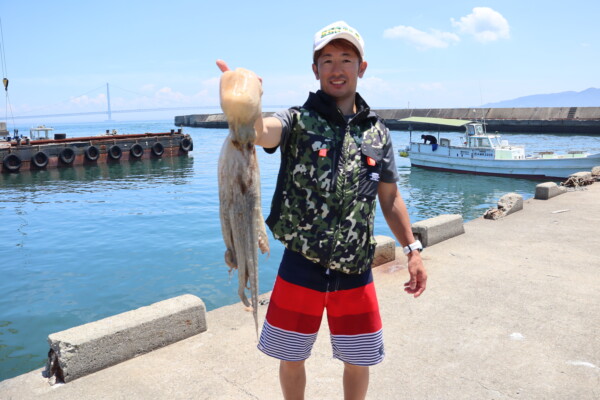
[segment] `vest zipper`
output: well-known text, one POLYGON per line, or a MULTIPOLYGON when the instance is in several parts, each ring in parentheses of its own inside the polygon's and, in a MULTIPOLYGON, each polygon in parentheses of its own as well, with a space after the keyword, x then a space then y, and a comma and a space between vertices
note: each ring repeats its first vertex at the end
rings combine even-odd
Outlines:
MULTIPOLYGON (((348 158, 348 154, 349 142, 347 144, 346 138, 350 133, 351 129, 349 124, 347 123, 345 128, 344 133, 342 140, 342 148, 339 156, 344 162, 339 169, 336 164, 337 179, 342 179, 340 186, 341 190, 340 191, 341 198, 340 211, 344 208, 344 189, 346 182, 346 177, 345 164, 348 158)), ((331 244, 330 253, 329 251, 330 256, 328 262, 328 266, 331 262, 333 253, 335 248, 338 241, 338 236, 340 231, 340 227, 342 219, 338 211, 338 220, 335 231, 333 233, 333 239, 331 244)), ((337 181, 336 180, 334 188, 337 193, 337 181)))
POLYGON ((329 291, 331 277, 330 274, 331 270, 328 268, 327 268, 325 273, 327 277, 327 282, 326 286, 324 302, 324 306, 327 306, 328 300, 329 291))

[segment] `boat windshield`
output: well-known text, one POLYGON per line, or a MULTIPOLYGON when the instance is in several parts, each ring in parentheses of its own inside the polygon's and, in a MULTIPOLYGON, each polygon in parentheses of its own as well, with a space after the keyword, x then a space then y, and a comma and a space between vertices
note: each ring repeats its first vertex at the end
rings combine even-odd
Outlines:
POLYGON ((490 136, 489 139, 490 139, 491 147, 495 147, 494 148, 498 147, 502 147, 502 144, 499 136, 490 136))
POLYGON ((473 147, 481 147, 488 148, 492 147, 490 142, 490 138, 486 136, 482 137, 471 137, 470 140, 470 146, 473 147))
POLYGON ((476 123, 471 123, 466 126, 466 130, 468 135, 470 136, 477 135, 483 135, 484 133, 483 127, 482 124, 476 123))

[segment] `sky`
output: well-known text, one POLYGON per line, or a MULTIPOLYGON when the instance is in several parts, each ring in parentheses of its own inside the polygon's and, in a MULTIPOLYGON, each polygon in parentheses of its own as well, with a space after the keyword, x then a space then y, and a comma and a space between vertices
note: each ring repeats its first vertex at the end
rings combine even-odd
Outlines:
MULTIPOLYGON (((582 90, 600 86, 600 1, 553 2, 536 0, 468 1, 324 1, 187 1, 175 0, 158 2, 131 0, 76 1, 56 0, 50 1, 0 0, 0 17, 2 25, 2 72, 9 80, 8 101, 2 101, 2 117, 72 113, 107 110, 107 83, 109 83, 112 110, 170 107, 194 107, 186 110, 112 115, 114 120, 169 119, 176 115, 219 112, 218 86, 220 73, 215 64, 216 59, 224 59, 232 68, 243 67, 255 71, 263 80, 263 104, 266 111, 302 104, 310 91, 316 91, 319 85, 311 71, 313 34, 334 21, 344 20, 360 32, 365 41, 366 75, 359 81, 358 90, 372 108, 431 108, 472 107, 528 95, 582 90)), ((30 123, 107 119, 106 115, 96 116, 31 119, 30 123)))

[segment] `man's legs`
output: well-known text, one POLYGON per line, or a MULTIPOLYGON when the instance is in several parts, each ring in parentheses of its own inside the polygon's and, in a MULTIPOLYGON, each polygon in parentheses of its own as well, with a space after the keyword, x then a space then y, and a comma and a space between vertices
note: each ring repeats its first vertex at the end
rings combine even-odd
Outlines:
POLYGON ((344 400, 362 400, 366 398, 369 381, 369 367, 353 365, 348 363, 344 363, 344 373, 343 377, 344 395, 344 400))
MULTIPOLYGON (((303 400, 304 398, 306 383, 306 377, 304 361, 282 361, 280 363, 279 377, 283 395, 286 400, 303 400)), ((346 363, 344 363, 343 385, 344 391, 344 400, 361 400, 365 399, 368 388, 369 380, 369 367, 358 366, 346 363)))
MULTIPOLYGON (((281 360, 280 362, 279 377, 284 399, 289 400, 303 400, 305 391, 306 381, 306 376, 304 364, 304 361, 287 361, 281 360)), ((368 380, 368 374, 367 376, 367 382, 368 380)))
POLYGON ((381 318, 371 271, 369 270, 361 274, 349 275, 337 272, 333 273, 335 291, 329 293, 327 305, 327 314, 334 357, 344 362, 343 386, 345 399, 365 399, 369 383, 369 366, 377 364, 384 359, 384 350, 381 318))

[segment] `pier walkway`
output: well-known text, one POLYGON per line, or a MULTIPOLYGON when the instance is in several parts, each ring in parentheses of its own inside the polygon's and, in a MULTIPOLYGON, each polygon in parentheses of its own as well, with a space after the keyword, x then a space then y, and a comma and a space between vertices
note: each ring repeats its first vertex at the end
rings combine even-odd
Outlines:
MULTIPOLYGON (((386 357, 383 363, 371 369, 369 399, 599 399, 600 392, 600 182, 583 190, 569 192, 546 201, 532 199, 525 202, 523 210, 496 221, 478 219, 465 224, 466 233, 426 249, 422 254, 430 274, 428 288, 421 298, 413 299, 402 291, 407 275, 403 258, 375 269, 375 280, 383 316, 386 357)), ((257 351, 252 315, 237 304, 208 312, 207 332, 76 380, 64 385, 49 386, 38 370, 0 383, 0 399, 8 399, 277 399, 281 398, 277 374, 278 362, 257 351)), ((307 362, 308 380, 306 399, 341 399, 341 362, 332 359, 325 321, 312 356, 307 362)), ((259 315, 263 320, 266 306, 260 306, 259 315)))

